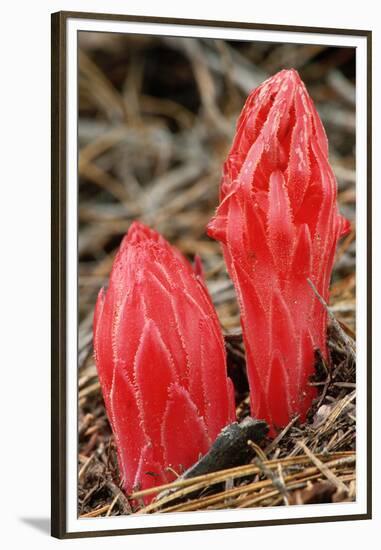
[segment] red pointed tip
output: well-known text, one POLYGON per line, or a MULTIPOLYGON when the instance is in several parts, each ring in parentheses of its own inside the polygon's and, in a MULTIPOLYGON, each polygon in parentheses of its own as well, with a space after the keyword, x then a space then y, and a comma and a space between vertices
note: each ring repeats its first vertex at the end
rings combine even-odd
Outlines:
POLYGON ((298 85, 303 84, 299 74, 297 70, 293 68, 289 69, 284 69, 280 71, 271 77, 266 81, 272 86, 273 86, 277 89, 279 88, 280 84, 292 82, 298 85))
POLYGON ((128 232, 123 241, 125 241, 130 244, 134 244, 148 240, 152 240, 157 241, 159 237, 158 233, 141 222, 139 221, 134 221, 130 226, 128 232))
POLYGON ((227 235, 227 225, 229 214, 231 198, 234 196, 238 188, 230 190, 229 194, 224 197, 216 210, 215 214, 212 219, 208 222, 206 230, 208 236, 223 243, 226 243, 227 235))
POLYGON ((106 293, 106 292, 103 286, 99 291, 98 295, 94 310, 93 321, 93 331, 95 335, 97 329, 98 323, 102 313, 104 305, 106 293))
POLYGON ((301 79, 299 73, 296 69, 292 68, 288 69, 287 68, 286 73, 291 77, 299 81, 301 81, 301 79))
POLYGON ((349 234, 352 228, 351 223, 350 221, 342 216, 341 217, 341 226, 340 237, 343 237, 349 234))
POLYGON ((197 253, 194 258, 194 267, 193 265, 194 272, 197 278, 198 278, 203 282, 205 282, 205 273, 201 258, 197 253))
POLYGON ((275 76, 276 77, 279 75, 281 75, 283 79, 291 79, 300 81, 301 79, 299 74, 297 70, 293 68, 288 68, 290 69, 284 69, 278 72, 275 76))

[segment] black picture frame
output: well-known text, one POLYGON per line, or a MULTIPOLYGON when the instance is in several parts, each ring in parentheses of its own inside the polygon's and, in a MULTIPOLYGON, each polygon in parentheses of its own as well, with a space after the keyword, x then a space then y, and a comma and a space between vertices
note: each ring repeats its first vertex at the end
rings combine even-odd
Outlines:
POLYGON ((51 270, 52 287, 51 304, 52 329, 51 334, 52 355, 51 372, 51 438, 52 442, 51 453, 51 535, 59 539, 146 533, 235 528, 289 524, 295 524, 370 519, 372 515, 372 400, 372 357, 371 352, 372 296, 371 285, 372 257, 371 211, 372 123, 372 33, 368 30, 328 28, 264 24, 258 23, 202 20, 74 12, 52 13, 51 24, 51 43, 52 103, 51 114, 52 132, 51 153, 52 157, 51 246, 52 265, 51 270), (367 412, 367 510, 365 514, 339 516, 297 518, 282 520, 249 521, 140 528, 73 532, 68 532, 66 522, 66 374, 66 270, 67 266, 66 249, 66 77, 67 60, 66 55, 66 31, 67 21, 74 18, 98 20, 142 22, 181 25, 204 26, 220 28, 247 29, 345 35, 364 37, 367 42, 367 214, 368 221, 367 230, 367 412))

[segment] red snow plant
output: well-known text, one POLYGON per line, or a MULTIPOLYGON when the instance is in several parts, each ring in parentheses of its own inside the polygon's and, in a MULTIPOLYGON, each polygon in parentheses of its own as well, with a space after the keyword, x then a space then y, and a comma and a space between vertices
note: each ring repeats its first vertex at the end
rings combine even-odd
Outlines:
POLYGON ((327 358, 326 336, 327 314, 306 280, 311 280, 322 297, 328 302, 330 280, 337 241, 348 229, 348 222, 339 214, 336 200, 337 188, 336 181, 328 160, 328 143, 322 123, 301 79, 295 70, 283 70, 265 82, 250 94, 239 118, 233 144, 224 167, 220 191, 220 203, 215 216, 208 225, 208 234, 222 243, 229 273, 234 282, 240 306, 250 388, 252 416, 266 419, 272 428, 285 426, 296 413, 303 421, 316 392, 309 384, 309 378, 314 372, 314 350, 318 349, 327 358))
POLYGON ((136 221, 131 226, 121 245, 114 262, 107 291, 102 289, 98 297, 94 319, 94 337, 95 359, 107 412, 117 445, 119 467, 124 489, 127 493, 136 487, 146 488, 170 481, 175 476, 166 468, 170 467, 179 473, 190 466, 207 451, 222 428, 235 420, 234 396, 231 382, 226 373, 226 362, 223 338, 216 314, 203 281, 193 271, 186 259, 157 233, 136 221))

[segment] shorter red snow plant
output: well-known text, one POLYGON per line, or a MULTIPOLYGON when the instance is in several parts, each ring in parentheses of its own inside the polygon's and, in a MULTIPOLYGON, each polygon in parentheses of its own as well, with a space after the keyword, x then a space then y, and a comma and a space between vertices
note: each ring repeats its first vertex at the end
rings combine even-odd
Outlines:
POLYGON ((178 473, 189 467, 207 451, 222 428, 235 420, 234 390, 226 371, 226 359, 223 337, 215 311, 204 283, 185 258, 156 232, 135 221, 131 226, 121 245, 114 262, 107 291, 103 289, 99 292, 94 319, 94 339, 95 359, 107 412, 116 442, 120 472, 124 489, 129 494, 135 487, 146 488, 167 482, 175 477, 169 468, 178 473))

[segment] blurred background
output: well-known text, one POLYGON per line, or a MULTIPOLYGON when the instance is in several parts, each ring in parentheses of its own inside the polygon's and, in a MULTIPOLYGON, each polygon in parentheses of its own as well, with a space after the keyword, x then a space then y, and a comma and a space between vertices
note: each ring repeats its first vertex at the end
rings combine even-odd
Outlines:
MULTIPOLYGON (((159 231, 192 261, 196 252, 202 257, 208 285, 225 333, 239 331, 239 316, 232 284, 226 273, 219 244, 206 236, 205 228, 217 205, 221 169, 230 147, 237 119, 248 94, 269 76, 284 68, 297 68, 317 107, 329 138, 331 163, 338 181, 340 210, 352 223, 352 231, 339 245, 332 283, 331 306, 334 314, 354 337, 355 322, 355 50, 351 48, 335 48, 324 46, 231 41, 79 32, 79 345, 80 465, 96 450, 99 455, 105 454, 105 436, 109 433, 92 355, 92 327, 93 309, 99 289, 106 284, 117 248, 132 221, 138 219, 159 231)), ((80 491, 79 512, 87 511, 91 496, 80 491)))

